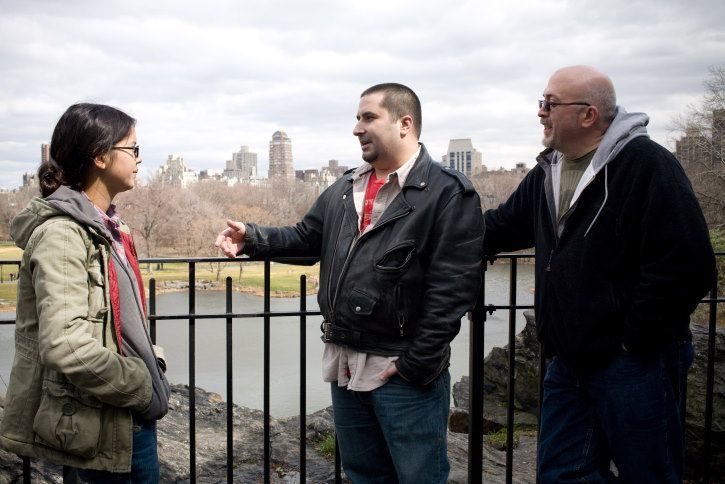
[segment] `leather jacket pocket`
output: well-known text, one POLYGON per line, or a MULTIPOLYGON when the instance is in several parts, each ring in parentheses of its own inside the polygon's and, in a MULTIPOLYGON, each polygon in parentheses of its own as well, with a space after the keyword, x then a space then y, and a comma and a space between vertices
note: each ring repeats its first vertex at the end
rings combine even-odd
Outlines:
POLYGON ((68 383, 49 380, 45 380, 40 405, 34 419, 33 426, 36 443, 70 454, 86 458, 93 458, 98 451, 101 434, 101 416, 103 404, 93 396, 81 394, 77 388, 68 383))
POLYGON ((355 315, 362 316, 371 316, 377 302, 377 298, 373 296, 363 292, 358 289, 354 289, 351 293, 348 302, 350 309, 355 315))
POLYGON ((393 273, 397 273, 402 272, 407 269, 415 258, 416 252, 415 241, 410 240, 402 242, 396 246, 389 249, 375 262, 375 268, 379 271, 393 273))

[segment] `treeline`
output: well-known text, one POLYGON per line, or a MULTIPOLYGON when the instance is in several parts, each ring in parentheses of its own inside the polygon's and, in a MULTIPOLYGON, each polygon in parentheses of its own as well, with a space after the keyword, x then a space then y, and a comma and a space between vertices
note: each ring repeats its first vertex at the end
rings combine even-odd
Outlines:
MULTIPOLYGON (((204 257, 220 255, 213 245, 214 238, 225 226, 226 219, 255 222, 264 225, 291 225, 299 221, 319 195, 319 191, 302 182, 276 182, 268 186, 255 186, 244 184, 229 186, 224 183, 212 181, 198 182, 186 188, 163 186, 157 178, 119 195, 115 201, 118 213, 132 227, 139 252, 142 257, 204 257)), ((484 210, 501 204, 515 188, 523 177, 525 173, 501 170, 473 176, 472 181, 481 196, 484 210)), ((0 194, 0 240, 10 240, 9 229, 10 221, 28 202, 33 196, 38 196, 37 187, 23 187, 13 192, 0 194)))
MULTIPOLYGON (((212 181, 196 183, 187 188, 162 186, 156 179, 144 185, 119 195, 116 201, 118 211, 135 232, 136 243, 143 257, 201 257, 218 256, 220 252, 212 245, 216 235, 224 228, 226 219, 254 222, 263 225, 292 225, 299 221, 319 195, 319 191, 302 182, 276 182, 268 186, 253 186, 246 184, 229 185, 212 181)), ((485 209, 503 202, 518 184, 524 175, 520 172, 498 171, 476 176, 472 180, 482 198, 485 209)))
POLYGON ((231 186, 213 181, 196 183, 187 188, 163 186, 157 179, 118 196, 116 202, 118 211, 122 217, 134 230, 136 243, 142 257, 199 257, 218 256, 220 252, 212 245, 216 235, 226 227, 225 221, 229 219, 255 222, 267 225, 286 225, 295 223, 311 205, 315 198, 315 191, 307 189, 302 183, 276 183, 269 187, 261 187, 242 184, 231 186))

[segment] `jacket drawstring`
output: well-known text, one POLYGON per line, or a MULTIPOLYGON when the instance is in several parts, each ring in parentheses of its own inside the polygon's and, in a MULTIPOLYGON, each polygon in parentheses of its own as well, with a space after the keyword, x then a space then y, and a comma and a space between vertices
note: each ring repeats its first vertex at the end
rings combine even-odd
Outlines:
POLYGON ((603 209, 605 205, 608 198, 608 165, 605 165, 604 167, 605 175, 604 173, 605 194, 603 202, 601 206, 586 231, 583 237, 586 237, 603 209))

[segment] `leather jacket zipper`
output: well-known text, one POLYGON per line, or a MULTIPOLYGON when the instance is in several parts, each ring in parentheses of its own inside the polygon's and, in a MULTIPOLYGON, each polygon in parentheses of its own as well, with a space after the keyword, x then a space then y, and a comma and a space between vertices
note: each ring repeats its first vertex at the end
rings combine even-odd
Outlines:
POLYGON ((552 249, 550 253, 549 259, 548 259, 546 268, 546 272, 550 272, 551 270, 551 261, 553 257, 554 253, 554 249, 552 249))
MULTIPOLYGON (((381 227, 408 214, 409 211, 386 220, 370 229, 370 231, 360 235, 354 243, 347 255, 338 279, 334 296, 334 299, 330 299, 330 312, 333 313, 337 298, 337 294, 344 276, 348 268, 349 262, 352 258, 352 256, 363 237, 370 236, 366 235, 377 230, 381 227)), ((338 240, 342 225, 342 220, 339 228, 338 229, 338 240)), ((337 243, 333 255, 333 261, 337 251, 337 243)), ((330 276, 333 269, 331 265, 330 270, 330 276)), ((330 288, 328 284, 328 299, 329 297, 329 290, 330 288)))
MULTIPOLYGON (((331 292, 331 284, 328 283, 327 291, 328 299, 330 307, 330 313, 332 313, 334 306, 334 302, 338 293, 336 289, 334 296, 331 292)), ((328 279, 331 283, 331 277, 333 270, 333 266, 337 251, 337 242, 333 251, 332 258, 333 264, 330 265, 328 279)), ((337 233, 338 240, 341 232, 344 219, 344 215, 340 221, 337 233)), ((339 287, 339 283, 338 285, 335 287, 339 287)))
POLYGON ((396 295, 395 299, 398 309, 398 317, 399 333, 402 338, 404 335, 404 329, 406 320, 405 319, 405 315, 404 306, 401 300, 401 289, 398 284, 396 287, 396 295))

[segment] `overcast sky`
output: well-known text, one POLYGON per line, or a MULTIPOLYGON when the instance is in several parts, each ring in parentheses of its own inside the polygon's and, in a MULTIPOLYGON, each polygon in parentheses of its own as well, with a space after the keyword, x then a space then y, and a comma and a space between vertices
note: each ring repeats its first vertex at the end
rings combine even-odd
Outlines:
POLYGON ((360 92, 374 84, 393 81, 408 85, 418 93, 423 106, 423 141, 436 159, 441 159, 451 138, 471 138, 488 168, 509 167, 520 161, 532 166, 542 144, 536 104, 553 70, 566 65, 590 64, 612 76, 620 104, 630 111, 645 111, 650 117, 651 138, 672 149, 669 130, 673 117, 701 98, 708 67, 725 63, 725 0, 713 0, 502 1, 316 1, 208 0, 196 2, 144 0, 64 1, 0 0, 0 188, 18 188, 24 172, 35 172, 39 164, 41 143, 49 142, 55 122, 69 105, 81 101, 111 104, 135 117, 145 176, 151 175, 172 153, 183 157, 189 168, 221 172, 232 153, 245 144, 258 154, 259 172, 267 174, 269 141, 276 130, 285 130, 292 140, 295 169, 318 168, 334 158, 351 167, 360 163, 360 145, 352 135, 360 92))

